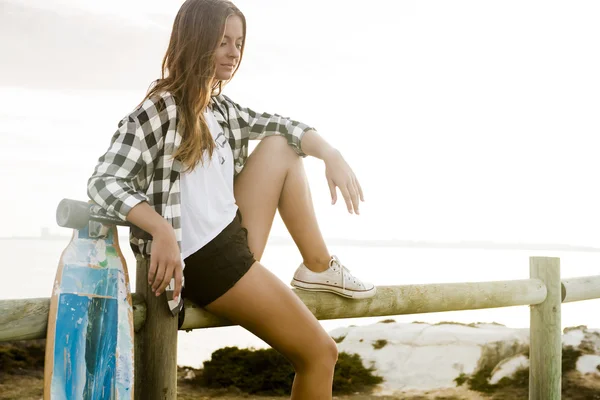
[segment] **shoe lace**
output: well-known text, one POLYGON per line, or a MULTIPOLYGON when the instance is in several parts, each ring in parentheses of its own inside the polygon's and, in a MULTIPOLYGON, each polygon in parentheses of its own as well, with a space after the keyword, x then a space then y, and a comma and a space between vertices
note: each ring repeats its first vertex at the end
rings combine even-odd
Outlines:
POLYGON ((341 273, 342 283, 342 289, 345 290, 346 288, 346 280, 351 281, 355 284, 359 285, 362 289, 363 285, 362 282, 358 281, 350 272, 350 270, 341 263, 337 256, 333 255, 329 263, 329 267, 333 270, 336 271, 339 269, 341 273))

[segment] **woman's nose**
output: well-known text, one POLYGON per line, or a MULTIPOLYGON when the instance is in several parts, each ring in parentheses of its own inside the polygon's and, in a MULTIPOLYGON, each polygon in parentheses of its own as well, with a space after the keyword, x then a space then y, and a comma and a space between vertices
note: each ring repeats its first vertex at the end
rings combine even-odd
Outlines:
POLYGON ((238 49, 236 45, 231 45, 233 46, 230 46, 229 56, 233 58, 238 59, 240 56, 240 49, 238 49))

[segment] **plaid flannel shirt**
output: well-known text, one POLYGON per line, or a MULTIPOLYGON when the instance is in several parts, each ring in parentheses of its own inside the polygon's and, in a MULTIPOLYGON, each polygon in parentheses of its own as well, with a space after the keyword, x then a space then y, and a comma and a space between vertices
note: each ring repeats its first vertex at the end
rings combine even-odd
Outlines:
MULTIPOLYGON (((109 214, 124 220, 131 209, 144 200, 172 225, 181 250, 181 215, 180 174, 183 165, 179 160, 173 159, 173 155, 183 140, 177 129, 177 109, 174 97, 167 92, 146 100, 132 112, 121 120, 106 153, 100 157, 87 186, 89 197, 109 214)), ((301 141, 305 132, 311 129, 308 125, 274 114, 258 113, 235 103, 225 95, 212 97, 212 110, 228 139, 233 153, 235 174, 240 174, 248 156, 248 139, 260 139, 273 135, 285 136, 289 145, 301 156, 306 156, 301 149, 301 141)), ((148 258, 151 252, 152 236, 135 227, 130 230, 130 244, 135 254, 148 258)), ((173 278, 166 290, 168 303, 173 314, 177 314, 182 306, 180 299, 173 301, 174 282, 173 278)))

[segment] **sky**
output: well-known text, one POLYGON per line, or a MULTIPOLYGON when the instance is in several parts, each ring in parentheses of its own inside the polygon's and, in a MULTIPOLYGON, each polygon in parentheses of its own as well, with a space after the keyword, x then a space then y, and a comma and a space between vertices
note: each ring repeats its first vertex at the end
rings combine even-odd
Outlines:
MULTIPOLYGON (((366 192, 360 216, 350 216, 341 203, 331 207, 322 161, 311 159, 305 161, 319 221, 326 237, 450 241, 477 240, 595 245, 600 244, 600 191, 597 184, 600 165, 598 154, 600 71, 600 3, 593 1, 562 2, 550 1, 336 1, 245 0, 236 2, 248 19, 247 47, 240 70, 225 92, 237 102, 259 111, 275 112, 311 124, 346 157, 366 192)), ((54 222, 54 209, 62 197, 86 200, 85 184, 99 156, 105 151, 118 121, 141 100, 149 83, 158 76, 159 66, 180 1, 150 1, 0 0, 0 8, 18 5, 32 12, 43 10, 65 18, 61 28, 68 32, 69 24, 85 17, 102 27, 89 42, 90 51, 118 28, 127 28, 114 45, 123 50, 116 59, 107 60, 132 83, 126 87, 93 87, 95 76, 89 75, 90 87, 43 88, 17 83, 0 86, 0 133, 4 145, 0 147, 0 167, 4 174, 0 208, 5 210, 0 236, 37 235, 43 226, 55 233, 64 233, 54 222), (129 71, 126 67, 136 61, 127 51, 140 48, 135 32, 150 32, 159 39, 143 44, 146 56, 157 61, 129 71)), ((60 69, 78 62, 78 52, 63 48, 68 55, 60 69)), ((277 220, 273 233, 279 236, 286 233, 283 224, 277 220)), ((22 66, 47 71, 49 66, 42 62, 22 66)), ((19 27, 27 38, 37 22, 19 27)), ((0 38, 8 36, 6 24, 0 24, 0 38)), ((30 50, 34 54, 39 44, 32 40, 30 50)), ((0 76, 9 73, 0 62, 0 76)))

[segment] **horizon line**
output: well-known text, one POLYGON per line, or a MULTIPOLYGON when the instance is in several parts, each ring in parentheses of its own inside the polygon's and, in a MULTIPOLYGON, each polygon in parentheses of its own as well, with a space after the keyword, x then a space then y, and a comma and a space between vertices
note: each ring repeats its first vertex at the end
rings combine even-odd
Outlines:
MULTIPOLYGON (((325 238, 326 243, 332 245, 345 245, 363 247, 393 247, 416 248, 429 248, 468 249, 525 250, 577 251, 584 252, 600 252, 600 247, 559 243, 519 242, 511 242, 487 240, 460 240, 456 241, 422 240, 416 239, 412 240, 400 239, 360 239, 338 238, 325 238)), ((0 240, 70 240, 71 236, 67 235, 49 234, 36 236, 31 235, 27 236, 0 236, 0 240)), ((293 245, 294 243, 291 237, 279 236, 271 236, 268 240, 267 244, 282 245, 293 245)), ((119 238, 128 240, 128 235, 119 235, 119 238)))

